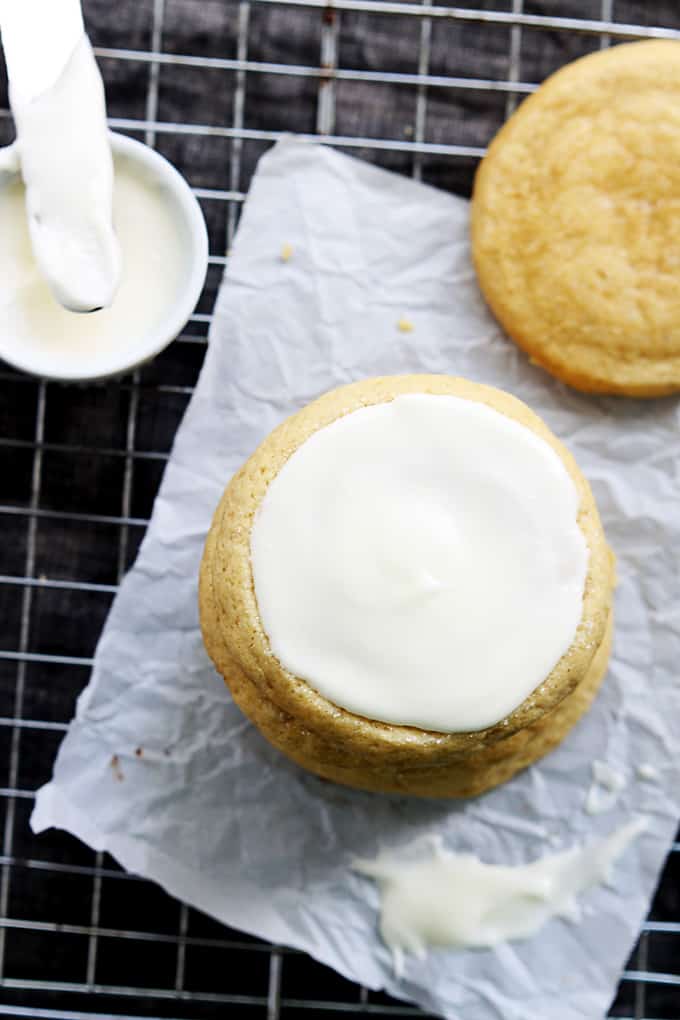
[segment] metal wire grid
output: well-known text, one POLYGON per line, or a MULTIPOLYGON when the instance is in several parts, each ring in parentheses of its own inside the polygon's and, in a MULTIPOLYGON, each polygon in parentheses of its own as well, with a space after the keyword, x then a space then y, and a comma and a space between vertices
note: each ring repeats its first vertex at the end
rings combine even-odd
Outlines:
MULTIPOLYGON (((36 537, 41 520, 117 529, 117 582, 129 565, 148 519, 133 512, 134 474, 146 463, 162 468, 168 453, 137 448, 136 437, 143 382, 141 369, 119 386, 128 396, 124 441, 115 447, 97 447, 94 452, 123 460, 119 514, 83 513, 41 507, 44 455, 54 453, 73 455, 92 451, 88 445, 45 441, 47 383, 38 382, 32 438, 1 436, 0 449, 30 454, 29 499, 0 504, 1 518, 25 521, 25 554, 21 572, 0 574, 0 588, 21 591, 16 646, 0 650, 0 662, 13 671, 13 712, 0 716, 1 746, 8 741, 7 786, 0 786, 0 808, 5 805, 0 866, 0 1015, 68 1020, 110 1016, 146 1016, 194 1018, 225 1016, 303 1017, 342 1015, 425 1016, 416 1010, 348 984, 299 954, 212 925, 206 934, 196 934, 194 912, 180 905, 172 926, 163 931, 105 925, 102 916, 103 883, 141 891, 150 885, 122 872, 112 860, 100 854, 83 864, 70 843, 62 860, 42 859, 37 841, 23 854, 17 844, 34 791, 21 785, 22 758, 32 752, 22 745, 28 734, 61 736, 67 722, 25 716, 27 672, 34 665, 72 669, 84 677, 92 656, 59 655, 34 650, 30 625, 36 593, 50 591, 111 598, 118 585, 36 575, 36 537), (10 940, 17 932, 87 939, 85 974, 80 982, 13 976, 8 965, 10 940), (48 876, 62 882, 78 879, 88 882, 87 924, 73 924, 12 916, 12 889, 20 874, 48 876), (114 982, 101 981, 98 966, 103 946, 114 944, 118 953, 126 943, 135 948, 148 944, 171 951, 165 980, 149 986, 129 983, 122 959, 114 982), (218 992, 187 987, 187 953, 218 954, 219 965, 258 959, 253 992, 218 992), (298 983, 286 986, 285 975, 296 972, 298 983)), ((643 36, 680 38, 680 31, 661 25, 652 27, 615 21, 615 0, 597 0, 599 18, 528 13, 524 0, 507 0, 505 10, 433 5, 427 1, 404 3, 375 0, 281 0, 240 0, 236 6, 237 43, 235 59, 165 52, 163 48, 166 0, 152 0, 150 49, 98 47, 97 56, 113 61, 134 61, 148 65, 143 118, 111 117, 112 128, 141 134, 153 146, 161 135, 218 136, 232 141, 224 188, 193 188, 200 201, 221 203, 226 223, 227 251, 236 228, 243 193, 243 145, 250 140, 267 144, 282 135, 280 131, 249 127, 244 112, 249 75, 308 77, 317 83, 315 132, 306 136, 348 149, 360 149, 379 161, 383 151, 406 153, 414 177, 422 178, 424 158, 432 154, 457 159, 482 156, 483 147, 427 142, 427 106, 429 89, 493 91, 505 95, 505 116, 535 84, 521 79, 522 30, 526 28, 575 33, 599 39, 600 46, 643 36), (338 68, 338 39, 343 12, 362 12, 418 21, 419 27, 417 74, 338 68), (342 80, 405 86, 417 90, 412 137, 394 139, 336 134, 336 84, 342 80), (509 44, 506 79, 430 75, 432 27, 437 18, 472 23, 480 27, 509 26, 509 44), (171 65, 235 72, 232 123, 220 126, 158 120, 160 67, 171 65), (257 5, 307 9, 321 19, 319 64, 271 63, 248 59, 251 12, 257 5)), ((623 976, 620 996, 610 1015, 637 1019, 680 1018, 680 973, 659 972, 650 959, 650 936, 672 940, 666 960, 680 959, 680 920, 649 921, 643 926, 640 942, 623 976), (660 997, 651 993, 660 988, 670 993, 660 997)), ((210 314, 197 311, 175 345, 205 347, 210 314)), ((188 371, 188 382, 156 383, 155 391, 188 399, 194 372, 188 371)), ((3 386, 20 386, 28 381, 12 372, 0 372, 3 386)), ((210 262, 220 273, 227 255, 211 246, 210 262)), ((669 865, 678 875, 680 842, 674 844, 669 865)), ((38 956, 54 950, 37 941, 38 956)))

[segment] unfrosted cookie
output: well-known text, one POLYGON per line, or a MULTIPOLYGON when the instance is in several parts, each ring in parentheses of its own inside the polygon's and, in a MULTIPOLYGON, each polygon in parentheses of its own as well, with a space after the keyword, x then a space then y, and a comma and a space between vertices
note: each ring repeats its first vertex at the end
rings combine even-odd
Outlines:
MULTIPOLYGON (((285 421, 271 434, 231 480, 216 511, 204 551, 200 580, 200 617, 205 646, 239 706, 275 746, 304 767, 334 781, 371 790, 431 796, 465 796, 479 793, 505 780, 555 746, 587 708, 605 672, 610 647, 613 564, 591 491, 570 454, 531 410, 507 393, 490 387, 446 376, 416 375, 365 380, 328 393, 285 421), (556 454, 575 490, 575 523, 587 547, 587 570, 578 610, 580 618, 568 649, 521 703, 505 717, 482 729, 453 732, 389 723, 352 712, 322 695, 313 685, 287 669, 273 653, 258 607, 251 549, 253 527, 268 489, 290 459, 313 436, 352 413, 414 394, 453 397, 485 406, 538 436, 556 454)), ((423 680, 416 665, 412 677, 417 691, 423 680)), ((449 662, 452 679, 456 676, 456 661, 449 662)), ((483 640, 493 643, 496 636, 491 632, 483 640)), ((476 464, 483 478, 484 463, 476 464)))
POLYGON ((658 40, 617 46, 582 58, 558 71, 524 102, 496 136, 477 172, 472 203, 473 256, 483 294, 504 329, 539 365, 580 390, 648 397, 680 391, 680 256, 678 246, 680 215, 680 42, 658 40))

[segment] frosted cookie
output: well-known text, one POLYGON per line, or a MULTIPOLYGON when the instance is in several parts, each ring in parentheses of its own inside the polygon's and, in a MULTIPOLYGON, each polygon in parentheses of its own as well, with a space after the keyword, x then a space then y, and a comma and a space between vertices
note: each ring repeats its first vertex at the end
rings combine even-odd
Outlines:
POLYGON ((273 744, 298 763, 324 777, 360 788, 435 796, 466 796, 497 785, 556 745, 588 706, 607 668, 611 625, 612 560, 589 487, 568 452, 527 406, 502 391, 451 377, 422 375, 370 379, 330 392, 288 419, 271 434, 229 483, 214 516, 201 565, 200 610, 204 644, 239 705, 273 744))
POLYGON ((482 291, 504 330, 539 364, 560 379, 581 390, 647 397, 680 391, 680 289, 678 285, 677 225, 680 214, 680 42, 661 40, 620 45, 584 57, 558 71, 530 96, 497 134, 477 172, 472 203, 473 256, 482 291))

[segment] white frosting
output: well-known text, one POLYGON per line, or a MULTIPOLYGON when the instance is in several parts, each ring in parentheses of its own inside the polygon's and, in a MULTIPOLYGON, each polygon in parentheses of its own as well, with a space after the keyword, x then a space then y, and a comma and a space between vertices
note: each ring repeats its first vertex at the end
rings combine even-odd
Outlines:
POLYGON ((402 974, 405 952, 423 957, 428 946, 482 948, 495 946, 505 941, 526 939, 536 933, 545 922, 556 915, 576 922, 579 916, 577 896, 596 884, 608 881, 613 863, 637 835, 647 827, 645 819, 636 819, 619 828, 605 838, 583 847, 575 847, 521 866, 495 866, 484 863, 472 854, 458 854, 447 851, 438 840, 421 841, 397 853, 383 852, 372 861, 357 861, 352 868, 377 880, 381 893, 380 932, 387 946, 392 950, 396 972, 402 974))
POLYGON ((60 75, 67 61, 83 34, 84 27, 80 0, 59 0, 53 3, 42 0, 0 0, 0 32, 13 100, 22 104, 28 103, 50 88, 60 75))
POLYGON ((414 394, 352 412, 314 434, 294 452, 268 488, 251 532, 252 570, 260 616, 272 650, 282 664, 336 704, 368 718, 444 732, 478 730, 501 721, 540 684, 571 645, 581 616, 589 549, 577 522, 579 500, 575 485, 555 451, 532 431, 483 404, 454 397, 414 394))
POLYGON ((162 327, 187 270, 187 234, 157 181, 124 155, 116 160, 114 219, 124 253, 124 267, 120 287, 110 308, 86 316, 75 316, 56 303, 36 262, 27 229, 24 188, 18 176, 0 187, 0 288, 0 355, 31 371, 68 378, 104 375, 136 360, 138 347, 140 357, 149 333, 162 327))
POLYGON ((15 83, 10 62, 10 95, 17 132, 16 150, 26 188, 26 203, 31 241, 36 264, 57 301, 72 311, 88 311, 110 305, 120 280, 121 268, 120 248, 112 224, 113 165, 107 126, 103 85, 88 38, 82 33, 61 72, 48 88, 36 95, 27 89, 24 76, 15 83))
POLYGON ((613 807, 626 784, 625 777, 612 768, 608 763, 595 759, 592 763, 592 783, 587 795, 585 803, 585 811, 590 814, 598 814, 609 810, 613 807))
POLYGON ((660 777, 660 772, 658 768, 650 763, 641 763, 638 767, 637 772, 637 776, 640 780, 648 782, 656 782, 660 777))

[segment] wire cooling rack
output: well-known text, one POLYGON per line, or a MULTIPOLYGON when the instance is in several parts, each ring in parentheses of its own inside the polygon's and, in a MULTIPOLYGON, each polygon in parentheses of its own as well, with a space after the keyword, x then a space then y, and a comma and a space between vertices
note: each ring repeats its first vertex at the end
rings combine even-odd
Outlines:
MULTIPOLYGON (((328 1019, 352 1016, 424 1016, 416 1010, 355 986, 301 954, 223 928, 59 832, 33 838, 27 827, 35 790, 50 774, 52 760, 88 674, 96 641, 121 576, 135 557, 175 432, 200 370, 212 305, 255 161, 286 130, 316 138, 461 194, 469 194, 474 168, 490 138, 521 97, 559 65, 594 49, 645 36, 680 37, 680 5, 675 2, 478 0, 451 7, 429 2, 377 0, 118 0, 85 0, 85 15, 107 86, 112 127, 143 139, 167 155, 188 178, 205 211, 212 246, 205 292, 183 335, 149 366, 104 387, 65 387, 33 380, 0 363, 0 570, 0 1016, 70 1019, 100 1017, 328 1019)), ((610 1016, 652 1020, 680 1020, 680 843, 675 843, 650 915, 625 971, 610 1016)), ((0 139, 12 139, 4 78, 0 83, 0 139)))

